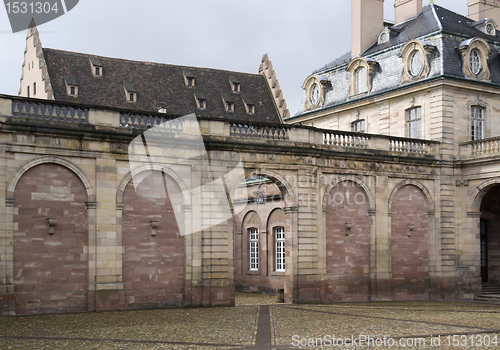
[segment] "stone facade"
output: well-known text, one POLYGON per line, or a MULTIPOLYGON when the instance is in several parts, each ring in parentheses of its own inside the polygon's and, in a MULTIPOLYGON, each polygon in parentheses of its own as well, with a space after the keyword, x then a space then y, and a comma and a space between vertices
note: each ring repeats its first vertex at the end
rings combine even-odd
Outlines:
MULTIPOLYGON (((215 174, 226 174, 234 165, 227 151, 238 157, 245 170, 243 174, 228 179, 227 188, 232 198, 243 198, 242 185, 256 178, 265 178, 265 183, 246 187, 252 199, 257 186, 266 194, 265 204, 233 202, 234 219, 213 221, 218 213, 195 203, 211 203, 211 199, 185 191, 187 185, 203 184, 207 176, 212 177, 203 166, 179 164, 176 152, 166 153, 162 164, 148 163, 130 171, 129 144, 146 129, 133 128, 121 112, 69 104, 56 111, 57 119, 46 115, 45 108, 53 102, 4 96, 0 99, 1 129, 1 157, 0 178, 2 209, 0 260, 2 282, 0 300, 2 313, 8 315, 59 312, 161 307, 234 305, 234 287, 238 286, 252 290, 271 290, 284 287, 286 302, 394 300, 446 300, 471 299, 481 291, 480 219, 498 215, 491 203, 499 199, 494 191, 498 183, 498 139, 459 143, 452 143, 318 129, 304 126, 252 124, 253 129, 239 128, 234 122, 200 119, 199 125, 215 174), (261 231, 259 270, 248 274, 247 229, 256 226, 261 231), (275 271, 275 230, 283 226, 285 238, 285 271, 275 271), (167 185, 166 198, 147 198, 167 185), (184 193, 181 206, 171 200, 177 190, 184 193), (189 225, 202 228, 190 234, 178 235, 189 225), (133 176, 146 172, 142 182, 134 188, 133 176), (74 111, 78 117, 66 118, 64 113, 74 111), (201 227, 196 220, 212 220, 201 227), (455 162, 449 155, 457 149, 455 162)), ((492 235, 488 250, 490 280, 496 280, 498 250, 492 235)), ((126 115, 130 118, 151 118, 155 115, 126 115)), ((488 230, 494 230, 495 221, 489 223, 488 230)))

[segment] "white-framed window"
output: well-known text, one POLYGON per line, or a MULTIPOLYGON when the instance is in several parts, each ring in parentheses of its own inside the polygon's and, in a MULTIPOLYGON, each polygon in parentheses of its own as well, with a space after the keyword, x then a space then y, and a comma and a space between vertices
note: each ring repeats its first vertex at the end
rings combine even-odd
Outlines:
POLYGON ((284 227, 279 227, 275 228, 275 271, 285 271, 285 232, 284 227))
POLYGON ((357 94, 362 93, 367 91, 366 74, 366 68, 364 67, 359 67, 355 72, 355 93, 357 94))
POLYGON ((470 131, 471 135, 471 139, 472 141, 484 139, 484 108, 480 106, 471 106, 471 127, 470 131))
POLYGON ((353 132, 358 132, 362 133, 365 132, 365 120, 363 119, 359 120, 357 120, 351 123, 351 127, 353 132))
POLYGON ((250 266, 249 270, 252 271, 258 271, 259 265, 259 246, 258 241, 259 237, 257 228, 250 228, 249 231, 249 250, 250 266))
POLYGON ((417 107, 407 110, 407 137, 419 139, 422 138, 422 134, 421 111, 421 107, 417 107))

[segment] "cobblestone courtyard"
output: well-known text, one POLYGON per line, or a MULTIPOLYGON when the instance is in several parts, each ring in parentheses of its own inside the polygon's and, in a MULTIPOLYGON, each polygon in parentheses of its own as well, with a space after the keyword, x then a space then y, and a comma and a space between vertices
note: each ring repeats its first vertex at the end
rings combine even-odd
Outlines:
POLYGON ((474 303, 414 302, 370 303, 343 303, 323 305, 297 305, 277 304, 274 296, 237 293, 237 306, 233 308, 189 309, 172 309, 69 314, 0 318, 0 349, 199 349, 203 350, 220 349, 288 349, 305 348, 312 349, 353 348, 378 349, 419 349, 423 348, 442 349, 472 349, 497 348, 496 340, 500 341, 500 306, 474 303), (338 342, 347 338, 348 345, 330 346, 334 338, 338 342), (489 348, 479 343, 491 341, 489 348), (356 346, 349 344, 353 339, 356 346))

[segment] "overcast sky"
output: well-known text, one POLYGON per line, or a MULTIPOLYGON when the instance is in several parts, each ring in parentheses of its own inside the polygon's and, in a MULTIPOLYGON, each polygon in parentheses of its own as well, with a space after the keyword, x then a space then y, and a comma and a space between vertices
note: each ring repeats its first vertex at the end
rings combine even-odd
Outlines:
MULTIPOLYGON (((350 50, 350 0, 183 0, 177 1, 159 0, 126 1, 120 0, 80 0, 79 4, 67 14, 39 27, 40 37, 43 47, 86 53, 117 58, 257 73, 263 55, 267 53, 271 59, 290 111, 294 115, 302 98, 302 83, 313 70, 321 67, 350 50)), ((27 31, 13 34, 4 8, 0 8, 0 94, 17 95, 19 87, 27 31)), ((462 14, 467 15, 467 0, 434 0, 436 4, 462 14)), ((385 0, 385 19, 394 20, 394 0, 385 0)), ((425 6, 429 0, 423 0, 425 6)))

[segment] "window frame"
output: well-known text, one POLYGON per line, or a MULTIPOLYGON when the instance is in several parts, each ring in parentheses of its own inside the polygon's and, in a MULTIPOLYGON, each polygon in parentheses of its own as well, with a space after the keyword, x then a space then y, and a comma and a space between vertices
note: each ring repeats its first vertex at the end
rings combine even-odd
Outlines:
POLYGON ((374 60, 369 58, 359 57, 354 57, 348 64, 346 68, 350 75, 350 82, 349 97, 361 96, 370 93, 372 89, 372 76, 374 68, 378 63, 374 60))
POLYGON ((259 270, 259 232, 258 228, 254 227, 250 227, 248 230, 248 243, 249 241, 248 250, 248 255, 249 253, 248 260, 249 266, 248 270, 254 272, 260 271, 259 270), (253 253, 252 251, 253 247, 255 249, 253 253))
POLYGON ((366 120, 364 119, 357 119, 351 123, 351 128, 352 132, 362 133, 366 133, 366 120), (357 130, 357 129, 360 125, 362 126, 362 130, 357 130))
POLYGON ((458 48, 462 56, 462 71, 466 78, 489 82, 490 80, 490 72, 488 64, 489 55, 491 54, 491 47, 484 39, 476 37, 463 41, 458 48), (473 62, 477 62, 479 69, 475 71, 473 62))
POLYGON ((405 116, 406 120, 406 137, 416 139, 423 139, 423 134, 422 125, 423 127, 422 118, 422 110, 421 106, 417 106, 406 110, 405 116), (414 133, 413 135, 412 128, 414 125, 414 133), (411 117, 414 116, 414 118, 411 117))
POLYGON ((485 137, 484 133, 485 115, 486 108, 482 106, 478 105, 472 105, 470 109, 470 114, 469 133, 471 141, 476 141, 484 139, 485 137), (477 136, 477 131, 479 128, 479 136, 477 136), (480 117, 477 115, 480 114, 480 117))
POLYGON ((282 226, 278 226, 273 228, 274 236, 274 272, 285 272, 286 268, 286 243, 285 245, 286 235, 285 228, 282 226), (282 236, 277 236, 280 234, 282 236))

